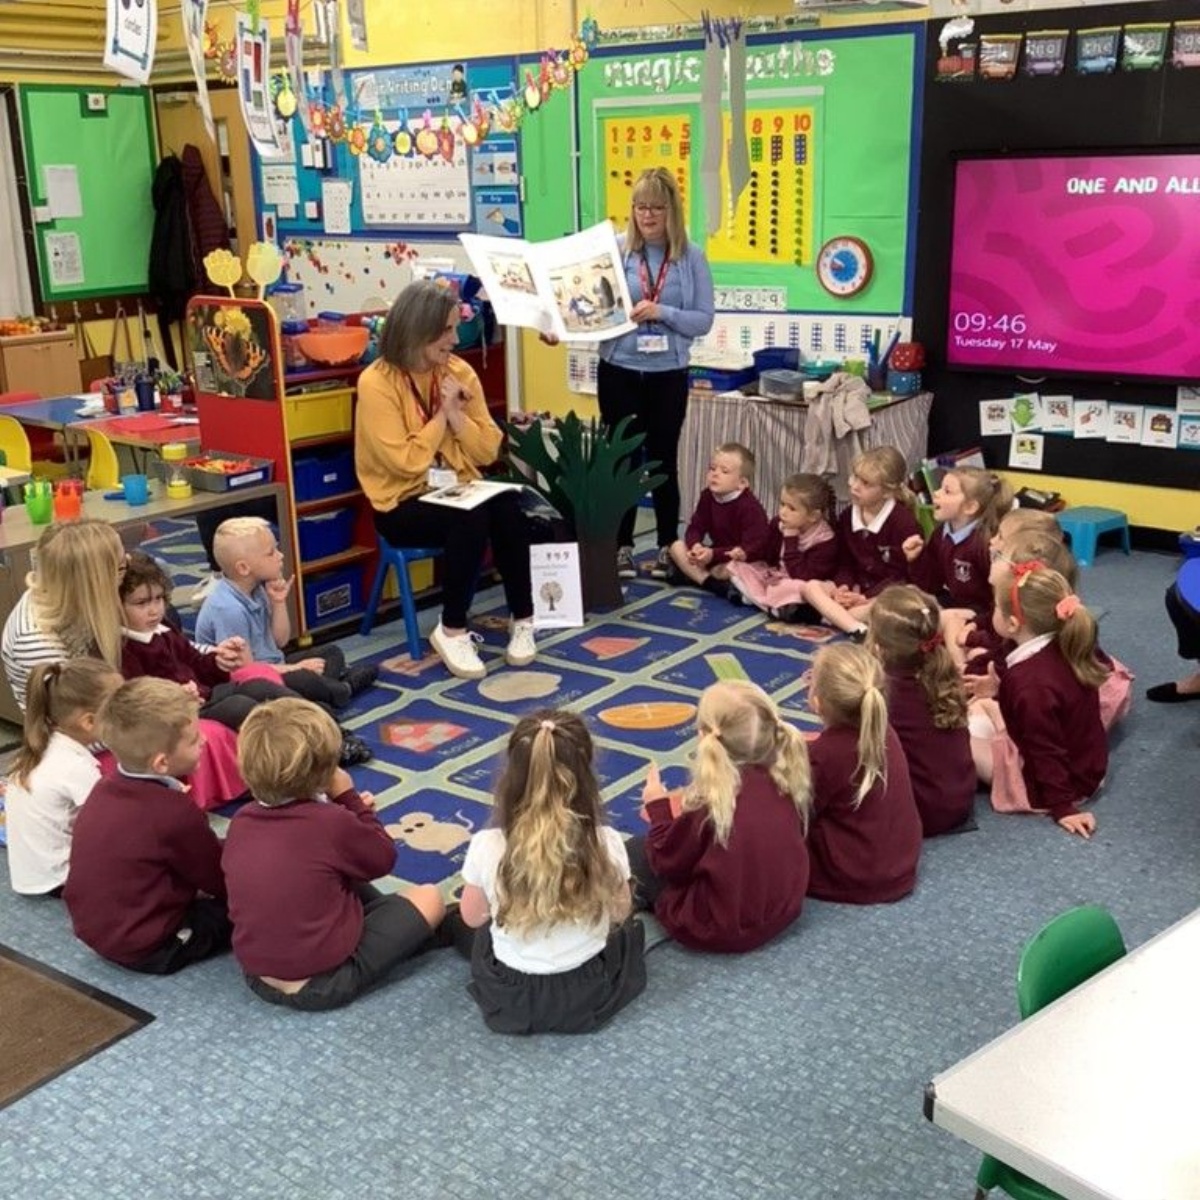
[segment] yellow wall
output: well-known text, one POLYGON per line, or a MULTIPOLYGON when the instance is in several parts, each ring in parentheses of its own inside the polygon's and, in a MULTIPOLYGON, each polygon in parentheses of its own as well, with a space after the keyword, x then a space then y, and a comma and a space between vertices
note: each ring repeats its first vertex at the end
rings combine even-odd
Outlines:
MULTIPOLYGON (((1004 473, 1015 490, 1025 486, 1044 490, 1059 491, 1069 505, 1098 505, 1117 509, 1126 513, 1131 525, 1159 530, 1184 531, 1200 526, 1200 491, 1164 488, 1010 471, 1004 473)), ((1188 450, 1175 453, 1193 453, 1188 450)))

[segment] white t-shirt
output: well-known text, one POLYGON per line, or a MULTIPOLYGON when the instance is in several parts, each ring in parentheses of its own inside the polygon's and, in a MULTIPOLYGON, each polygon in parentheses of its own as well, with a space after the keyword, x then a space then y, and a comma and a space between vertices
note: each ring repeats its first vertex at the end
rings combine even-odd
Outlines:
MULTIPOLYGON (((592 926, 574 923, 514 935, 494 923, 497 907, 496 882, 499 865, 507 846, 503 831, 491 827, 472 836, 462 869, 463 881, 483 889, 493 917, 492 934, 493 948, 496 958, 511 969, 530 974, 556 974, 574 969, 595 956, 606 945, 610 924, 606 919, 592 926)), ((630 878, 629 861, 623 840, 615 830, 604 826, 599 832, 603 845, 624 879, 630 878)))
POLYGON ((26 788, 9 777, 5 795, 10 879, 15 892, 30 895, 44 894, 64 884, 67 880, 72 830, 77 810, 82 806, 101 774, 97 759, 87 748, 65 734, 56 731, 52 735, 43 759, 29 775, 26 788))

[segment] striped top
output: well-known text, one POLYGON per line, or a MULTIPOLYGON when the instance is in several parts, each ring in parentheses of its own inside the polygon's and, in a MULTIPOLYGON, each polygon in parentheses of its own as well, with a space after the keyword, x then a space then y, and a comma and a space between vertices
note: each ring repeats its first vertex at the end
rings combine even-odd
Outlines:
POLYGON ((7 619, 0 642, 0 655, 7 678, 19 706, 24 712, 29 677, 36 666, 45 663, 59 663, 73 656, 60 638, 39 628, 31 591, 26 590, 7 619))

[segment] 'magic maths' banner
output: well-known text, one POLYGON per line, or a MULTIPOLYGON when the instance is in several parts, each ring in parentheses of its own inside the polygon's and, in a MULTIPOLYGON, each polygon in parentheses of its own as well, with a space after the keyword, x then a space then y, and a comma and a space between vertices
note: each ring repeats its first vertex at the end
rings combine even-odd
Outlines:
POLYGON ((1033 375, 1051 372, 1193 381, 1200 378, 1200 154, 1012 157, 960 160, 956 165, 947 355, 950 366, 1022 371, 1033 375))

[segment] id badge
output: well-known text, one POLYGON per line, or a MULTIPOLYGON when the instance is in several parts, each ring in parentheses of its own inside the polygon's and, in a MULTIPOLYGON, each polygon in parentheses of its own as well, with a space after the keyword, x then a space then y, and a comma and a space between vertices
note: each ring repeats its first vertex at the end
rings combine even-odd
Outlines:
POLYGON ((446 468, 430 467, 428 471, 427 480, 428 487, 433 490, 454 486, 458 481, 456 472, 452 469, 446 468))
POLYGON ((665 353, 669 348, 669 341, 667 335, 661 334, 642 333, 637 336, 636 346, 638 353, 648 354, 665 353))

